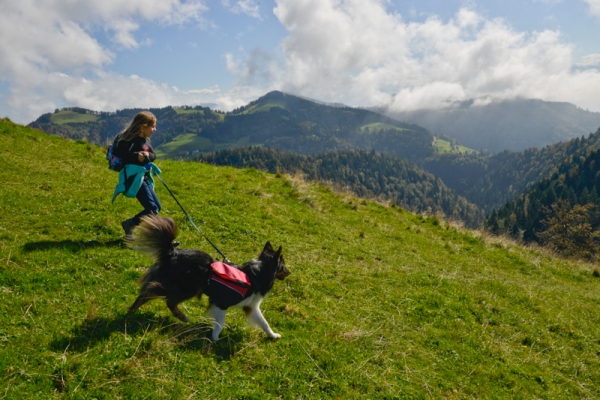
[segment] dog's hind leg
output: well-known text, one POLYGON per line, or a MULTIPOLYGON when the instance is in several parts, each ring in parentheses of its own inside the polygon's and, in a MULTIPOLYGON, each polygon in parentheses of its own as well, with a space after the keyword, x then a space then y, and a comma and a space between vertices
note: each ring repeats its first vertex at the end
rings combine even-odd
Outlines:
POLYGON ((134 313, 143 305, 149 301, 155 298, 157 298, 147 293, 143 293, 145 294, 140 294, 133 304, 129 307, 128 312, 130 315, 134 313))
POLYGON ((212 340, 218 340, 220 334, 224 326, 225 320, 226 310, 221 309, 215 305, 211 304, 208 311, 212 318, 214 323, 213 327, 212 336, 212 340))
POLYGON ((273 332, 268 323, 262 314, 258 304, 253 307, 244 307, 244 311, 250 323, 251 323, 259 327, 272 339, 278 339, 282 336, 280 334, 273 332))
POLYGON ((183 322, 189 322, 189 318, 182 312, 178 309, 178 304, 182 301, 180 301, 173 299, 168 299, 167 301, 167 305, 168 307, 171 311, 173 315, 183 322))

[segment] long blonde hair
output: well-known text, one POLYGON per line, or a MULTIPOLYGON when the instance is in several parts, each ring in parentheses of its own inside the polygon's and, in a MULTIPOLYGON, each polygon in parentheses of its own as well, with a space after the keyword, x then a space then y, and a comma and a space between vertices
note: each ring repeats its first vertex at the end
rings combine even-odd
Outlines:
POLYGON ((131 141, 141 133, 142 129, 147 126, 151 126, 155 125, 157 120, 153 113, 146 111, 142 111, 135 115, 132 121, 126 129, 119 134, 119 140, 131 141))

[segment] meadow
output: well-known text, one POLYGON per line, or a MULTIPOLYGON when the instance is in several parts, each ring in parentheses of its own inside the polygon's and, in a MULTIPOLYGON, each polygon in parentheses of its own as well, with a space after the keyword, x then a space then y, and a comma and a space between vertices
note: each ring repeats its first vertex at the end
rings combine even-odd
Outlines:
POLYGON ((55 113, 51 115, 51 121, 56 124, 76 123, 93 122, 98 120, 100 116, 93 114, 83 114, 79 113, 69 110, 62 110, 61 112, 55 113))
POLYGON ((436 152, 441 154, 448 153, 475 153, 475 150, 466 147, 461 145, 455 145, 454 149, 451 142, 439 138, 435 138, 433 145, 436 152))
MULTIPOLYGON (((268 340, 263 332, 247 325, 239 309, 230 310, 220 341, 209 341, 210 323, 205 313, 206 299, 187 301, 182 307, 192 322, 185 325, 174 318, 160 299, 147 304, 131 317, 125 312, 137 295, 137 281, 151 260, 123 246, 120 222, 139 211, 137 200, 120 197, 110 203, 118 174, 108 170, 103 149, 82 141, 69 141, 0 119, 0 319, 0 399, 176 399, 363 398, 367 399, 488 398, 600 398, 600 280, 592 275, 593 265, 559 259, 539 250, 520 247, 508 241, 492 239, 431 216, 414 215, 390 204, 361 199, 291 176, 180 161, 158 160, 162 177, 204 233, 236 264, 257 256, 267 240, 282 248, 291 276, 277 284, 263 303, 263 312, 274 331, 283 334, 279 341, 268 340)), ((160 182, 156 190, 164 206, 162 214, 179 222, 181 247, 199 248, 217 256, 208 243, 193 229, 160 182)))
POLYGON ((249 136, 245 136, 234 142, 226 143, 213 143, 210 139, 191 133, 185 133, 177 136, 171 141, 156 147, 155 152, 158 158, 166 158, 176 160, 194 157, 194 151, 205 152, 216 151, 231 147, 238 147, 252 145, 249 141, 249 136))

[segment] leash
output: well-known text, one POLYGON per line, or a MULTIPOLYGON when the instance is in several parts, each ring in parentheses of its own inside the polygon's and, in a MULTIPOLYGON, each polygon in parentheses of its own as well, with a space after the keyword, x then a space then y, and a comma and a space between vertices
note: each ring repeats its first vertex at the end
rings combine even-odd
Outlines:
POLYGON ((161 182, 179 206, 191 224, 212 246, 223 258, 225 262, 231 263, 227 258, 209 238, 198 228, 189 215, 185 210, 173 193, 160 176, 161 175, 155 175, 161 182))

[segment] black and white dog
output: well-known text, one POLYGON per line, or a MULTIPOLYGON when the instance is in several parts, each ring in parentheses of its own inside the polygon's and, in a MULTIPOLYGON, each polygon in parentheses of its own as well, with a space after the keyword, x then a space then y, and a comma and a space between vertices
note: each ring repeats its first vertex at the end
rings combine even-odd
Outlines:
POLYGON ((282 336, 272 330, 260 311, 260 303, 271 290, 276 279, 283 280, 290 274, 284 263, 281 246, 276 252, 268 241, 258 259, 249 261, 239 268, 247 277, 250 284, 243 294, 231 290, 213 279, 214 273, 212 266, 216 261, 208 254, 200 250, 188 249, 177 249, 174 241, 177 235, 177 224, 170 218, 151 215, 143 218, 141 225, 135 228, 132 238, 126 242, 129 247, 153 256, 155 260, 141 280, 140 294, 129 309, 130 314, 152 299, 165 298, 168 307, 176 318, 189 323, 188 317, 177 308, 180 303, 195 296, 199 298, 205 293, 209 298, 209 311, 214 321, 212 339, 217 340, 224 326, 226 310, 231 306, 243 308, 250 322, 263 329, 271 339, 277 339, 282 336))

